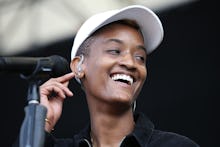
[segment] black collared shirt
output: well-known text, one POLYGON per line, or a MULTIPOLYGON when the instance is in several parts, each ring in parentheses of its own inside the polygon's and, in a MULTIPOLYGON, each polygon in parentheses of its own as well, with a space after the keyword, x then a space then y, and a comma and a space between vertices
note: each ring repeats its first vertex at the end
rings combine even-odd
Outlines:
MULTIPOLYGON (((132 133, 126 136, 122 141, 120 145, 120 147, 199 147, 196 143, 187 137, 174 133, 161 131, 159 130, 154 129, 154 126, 152 122, 142 113, 138 113, 134 115, 135 121, 135 128, 132 133)), ((71 139, 57 139, 50 134, 46 134, 45 146, 48 147, 92 147, 90 139, 90 126, 88 125, 87 127, 78 134, 76 135, 71 139)))

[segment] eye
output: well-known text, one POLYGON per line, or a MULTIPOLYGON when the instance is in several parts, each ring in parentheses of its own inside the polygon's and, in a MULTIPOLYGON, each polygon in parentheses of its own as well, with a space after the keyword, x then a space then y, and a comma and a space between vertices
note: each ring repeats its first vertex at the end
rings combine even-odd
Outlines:
POLYGON ((136 60, 140 61, 141 63, 145 63, 146 62, 146 58, 144 56, 140 55, 137 55, 135 56, 136 60))
POLYGON ((118 49, 111 49, 107 50, 107 52, 113 55, 117 55, 121 53, 122 52, 118 49))

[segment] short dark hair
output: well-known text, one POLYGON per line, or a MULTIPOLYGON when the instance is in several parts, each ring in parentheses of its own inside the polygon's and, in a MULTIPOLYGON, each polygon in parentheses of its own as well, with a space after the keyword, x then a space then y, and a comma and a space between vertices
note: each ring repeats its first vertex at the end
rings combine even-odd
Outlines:
POLYGON ((117 23, 119 24, 123 24, 131 27, 135 29, 141 33, 139 25, 136 22, 136 21, 125 19, 121 20, 115 21, 109 24, 108 24, 97 30, 84 41, 80 46, 76 54, 76 56, 85 55, 83 56, 88 56, 89 54, 90 49, 89 49, 91 44, 95 39, 95 37, 94 37, 97 32, 103 28, 109 25, 117 23))
POLYGON ((76 54, 76 56, 85 55, 83 56, 88 56, 89 54, 89 49, 91 44, 95 39, 96 38, 92 35, 88 37, 80 46, 76 54))

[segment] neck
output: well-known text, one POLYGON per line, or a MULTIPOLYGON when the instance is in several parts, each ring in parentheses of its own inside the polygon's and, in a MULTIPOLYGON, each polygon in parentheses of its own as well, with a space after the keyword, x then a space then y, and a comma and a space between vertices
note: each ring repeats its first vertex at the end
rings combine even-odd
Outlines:
POLYGON ((132 131, 134 128, 134 123, 132 110, 129 110, 123 113, 120 113, 120 115, 106 114, 102 112, 98 111, 91 113, 90 112, 91 122, 91 137, 93 144, 93 146, 98 147, 104 146, 106 147, 110 146, 112 147, 116 146, 118 147, 121 142, 125 136, 132 132, 132 131))

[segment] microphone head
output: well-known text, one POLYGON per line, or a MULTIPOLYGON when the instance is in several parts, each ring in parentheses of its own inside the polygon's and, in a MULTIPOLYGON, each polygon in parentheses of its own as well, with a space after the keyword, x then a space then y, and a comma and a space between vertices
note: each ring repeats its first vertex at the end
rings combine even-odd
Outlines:
POLYGON ((59 77, 70 72, 71 72, 70 67, 68 61, 64 58, 60 56, 56 55, 51 55, 53 56, 45 57, 0 57, 0 73, 6 74, 7 73, 20 73, 22 77, 22 78, 27 79, 37 76, 41 78, 54 78, 59 77))
POLYGON ((71 72, 70 66, 68 62, 65 58, 62 57, 57 55, 52 55, 54 56, 50 56, 51 59, 54 65, 53 66, 52 72, 51 73, 51 77, 58 77, 71 72))

